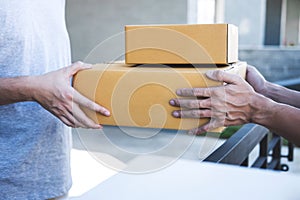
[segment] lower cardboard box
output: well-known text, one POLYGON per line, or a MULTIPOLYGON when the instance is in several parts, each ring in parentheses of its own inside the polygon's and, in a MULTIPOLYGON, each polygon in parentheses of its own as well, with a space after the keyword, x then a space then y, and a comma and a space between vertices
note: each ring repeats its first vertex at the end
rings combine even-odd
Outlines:
MULTIPOLYGON (((102 64, 97 64, 91 69, 78 72, 75 76, 73 82, 73 87, 83 95, 101 105, 107 108, 111 111, 111 117, 106 117, 85 108, 82 108, 87 115, 97 123, 105 125, 144 127, 147 128, 158 128, 184 130, 195 128, 209 122, 208 118, 199 119, 175 118, 170 114, 177 109, 169 105, 169 100, 178 97, 175 92, 178 88, 210 87, 223 85, 223 83, 210 80, 205 76, 205 72, 209 70, 222 70, 245 77, 247 63, 243 62, 239 62, 224 67, 208 66, 204 68, 190 66, 189 67, 178 65, 172 67, 165 65, 140 65, 133 67, 122 63, 102 64)), ((224 128, 221 127, 211 132, 221 132, 224 128)))

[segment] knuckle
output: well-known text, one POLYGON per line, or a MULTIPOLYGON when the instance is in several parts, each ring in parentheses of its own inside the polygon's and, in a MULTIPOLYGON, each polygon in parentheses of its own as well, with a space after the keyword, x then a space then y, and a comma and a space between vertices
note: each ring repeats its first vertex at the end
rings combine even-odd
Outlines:
POLYGON ((207 107, 211 107, 212 106, 211 99, 207 99, 206 101, 205 99, 205 106, 207 107))
POLYGON ((203 110, 202 112, 204 117, 210 117, 211 115, 211 114, 210 110, 203 110))
POLYGON ((65 79, 66 78, 69 76, 70 67, 65 67, 61 69, 62 71, 62 75, 65 79))
POLYGON ((179 117, 183 117, 183 118, 187 116, 187 115, 186 111, 181 111, 183 110, 179 111, 178 110, 179 117))
POLYGON ((222 93, 223 92, 219 89, 220 90, 217 89, 215 90, 211 90, 212 97, 213 96, 215 97, 213 98, 218 98, 222 96, 223 96, 222 93))
POLYGON ((182 101, 176 98, 174 99, 173 99, 176 106, 181 106, 182 103, 180 102, 182 101))
POLYGON ((208 97, 213 95, 213 91, 215 91, 211 88, 204 88, 203 92, 204 96, 208 97))
POLYGON ((225 118, 226 118, 226 114, 223 112, 216 112, 216 113, 215 117, 219 120, 221 120, 225 118))
POLYGON ((216 77, 218 80, 222 80, 223 76, 223 72, 219 70, 218 70, 214 72, 216 77))
POLYGON ((194 88, 189 89, 191 88, 187 88, 183 90, 183 94, 186 96, 192 96, 193 94, 194 88))
POLYGON ((95 107, 93 102, 91 101, 87 101, 85 104, 86 107, 92 110, 95 110, 95 107))
POLYGON ((189 102, 188 100, 187 107, 188 108, 195 108, 195 101, 191 100, 189 102))
POLYGON ((66 103, 63 105, 64 109, 65 110, 72 113, 73 109, 73 105, 68 103, 66 103))
POLYGON ((197 107, 199 108, 203 108, 203 100, 199 100, 198 102, 197 100, 197 107))
POLYGON ((213 118, 217 120, 220 120, 221 119, 223 114, 221 112, 215 111, 214 111, 212 115, 213 118))
POLYGON ((65 91, 64 94, 65 99, 69 100, 70 101, 74 100, 73 99, 73 95, 74 97, 73 92, 74 91, 65 91))
POLYGON ((62 91, 60 95, 60 97, 62 100, 73 101, 73 91, 71 90, 67 90, 69 89, 62 91))
POLYGON ((199 117, 199 115, 198 110, 192 110, 191 113, 192 117, 196 117, 195 118, 199 117))
POLYGON ((78 66, 83 65, 83 62, 81 61, 75 61, 77 62, 73 63, 74 66, 78 66))
POLYGON ((194 96, 198 96, 199 92, 199 89, 197 88, 193 88, 192 91, 192 95, 194 96))
POLYGON ((246 82, 246 81, 239 76, 235 75, 236 76, 232 76, 233 81, 239 84, 246 82))
POLYGON ((60 113, 64 113, 65 111, 65 106, 62 104, 57 104, 59 105, 55 105, 54 108, 56 110, 60 113))
POLYGON ((207 100, 203 100, 199 101, 199 107, 201 108, 205 108, 209 107, 208 102, 207 100))

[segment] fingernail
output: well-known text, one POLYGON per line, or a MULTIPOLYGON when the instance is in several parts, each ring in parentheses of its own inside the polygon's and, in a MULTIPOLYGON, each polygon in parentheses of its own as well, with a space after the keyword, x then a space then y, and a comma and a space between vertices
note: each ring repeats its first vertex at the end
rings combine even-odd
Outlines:
POLYGON ((104 114, 106 116, 110 116, 110 112, 109 111, 105 111, 104 114))
POLYGON ((174 111, 172 114, 173 116, 179 118, 177 117, 181 117, 180 116, 178 111, 174 111))
POLYGON ((182 93, 180 89, 178 89, 177 91, 176 89, 176 94, 180 96, 182 93))
POLYGON ((173 100, 171 100, 169 101, 170 105, 174 106, 175 105, 175 101, 173 100))
POLYGON ((92 68, 93 65, 89 64, 88 64, 83 65, 87 68, 92 68))
POLYGON ((97 126, 98 129, 102 129, 103 128, 99 123, 97 126))
POLYGON ((206 72, 206 75, 210 77, 212 77, 214 73, 214 71, 212 70, 210 70, 206 72))

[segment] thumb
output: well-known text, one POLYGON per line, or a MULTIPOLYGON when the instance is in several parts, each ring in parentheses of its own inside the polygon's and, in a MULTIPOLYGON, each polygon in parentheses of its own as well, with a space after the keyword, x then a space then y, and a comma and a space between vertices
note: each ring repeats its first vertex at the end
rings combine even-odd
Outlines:
POLYGON ((71 76, 73 76, 79 71, 92 68, 92 65, 90 64, 84 63, 80 61, 73 63, 72 65, 68 67, 68 74, 71 76))
POLYGON ((206 72, 206 76, 210 79, 221 82, 229 83, 233 84, 237 84, 239 81, 240 77, 237 75, 233 74, 220 70, 211 70, 206 72))

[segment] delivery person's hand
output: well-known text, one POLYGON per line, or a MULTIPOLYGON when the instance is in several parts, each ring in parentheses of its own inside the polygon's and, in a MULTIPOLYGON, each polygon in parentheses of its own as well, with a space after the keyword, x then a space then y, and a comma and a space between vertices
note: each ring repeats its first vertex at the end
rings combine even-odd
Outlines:
POLYGON ((205 125, 189 131, 190 134, 200 134, 221 126, 225 126, 238 125, 254 121, 260 114, 261 106, 267 98, 255 92, 252 86, 248 84, 245 80, 238 76, 219 70, 215 71, 210 71, 206 74, 208 78, 226 83, 222 86, 207 88, 177 89, 177 95, 184 97, 195 97, 192 99, 182 98, 170 100, 170 104, 174 106, 180 107, 183 109, 172 112, 174 117, 189 118, 210 118, 210 121, 205 125))
POLYGON ((71 79, 78 71, 91 68, 91 65, 80 62, 77 62, 69 66, 59 70, 55 71, 39 76, 33 78, 34 85, 32 93, 33 93, 33 100, 37 101, 37 102, 67 125, 71 127, 93 128, 95 129, 102 128, 102 126, 94 122, 94 121, 87 117, 80 107, 85 107, 92 110, 100 113, 105 116, 109 116, 110 112, 105 108, 93 102, 82 95, 71 86, 71 79))

